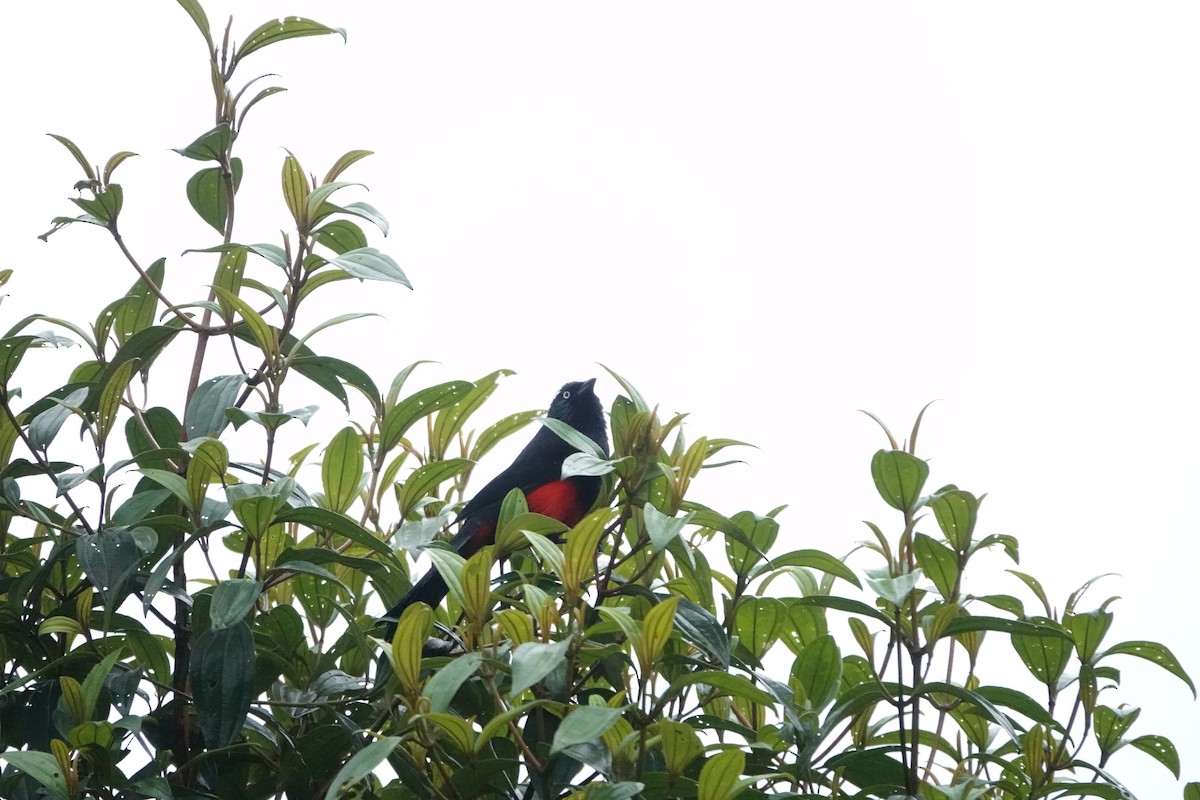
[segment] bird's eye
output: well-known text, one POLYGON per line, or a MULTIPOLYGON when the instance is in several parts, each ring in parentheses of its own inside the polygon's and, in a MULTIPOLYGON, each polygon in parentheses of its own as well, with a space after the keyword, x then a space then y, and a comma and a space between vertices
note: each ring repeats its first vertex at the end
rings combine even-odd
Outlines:
POLYGON ((562 398, 565 399, 569 399, 571 395, 571 391, 563 391, 562 394, 562 398))

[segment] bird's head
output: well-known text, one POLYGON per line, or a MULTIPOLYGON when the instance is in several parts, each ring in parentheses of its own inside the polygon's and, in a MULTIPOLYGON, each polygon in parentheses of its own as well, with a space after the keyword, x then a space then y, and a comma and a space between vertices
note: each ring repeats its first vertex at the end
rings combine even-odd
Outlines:
POLYGON ((561 387, 548 409, 547 416, 564 422, 595 441, 607 452, 608 448, 608 437, 601 402, 594 392, 595 378, 584 381, 568 383, 561 387))

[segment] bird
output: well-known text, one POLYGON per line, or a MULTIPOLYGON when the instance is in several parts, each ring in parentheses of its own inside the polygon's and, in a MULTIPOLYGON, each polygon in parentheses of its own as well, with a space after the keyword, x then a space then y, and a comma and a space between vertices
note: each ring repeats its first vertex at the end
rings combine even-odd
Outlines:
MULTIPOLYGON (((548 427, 542 426, 511 464, 475 494, 455 518, 460 527, 450 542, 451 547, 466 559, 495 540, 497 522, 503 500, 515 488, 519 488, 525 496, 529 511, 553 518, 570 527, 579 523, 595 503, 601 487, 601 477, 580 475, 562 478, 562 467, 565 459, 578 450, 548 427)), ((567 383, 561 387, 549 406, 546 416, 564 422, 596 443, 608 455, 608 436, 601 403, 594 391, 595 378, 584 381, 567 383)), ((436 568, 431 568, 382 619, 392 628, 405 609, 418 601, 435 608, 448 593, 447 584, 436 568)))

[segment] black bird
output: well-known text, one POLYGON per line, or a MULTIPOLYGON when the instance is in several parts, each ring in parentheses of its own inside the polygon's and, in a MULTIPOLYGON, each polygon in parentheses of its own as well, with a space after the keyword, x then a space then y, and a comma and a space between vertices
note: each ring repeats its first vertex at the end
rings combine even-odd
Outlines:
MULTIPOLYGON (((596 500, 601 486, 601 478, 589 476, 561 477, 564 459, 578 451, 547 427, 542 426, 509 467, 484 486, 464 507, 458 515, 459 530, 449 544, 466 559, 483 547, 494 542, 498 517, 503 500, 513 488, 520 488, 524 494, 530 511, 548 516, 573 527, 585 516, 596 500)), ((586 381, 567 383, 560 389, 548 409, 547 416, 562 421, 594 441, 608 454, 608 437, 601 404, 593 390, 595 378, 586 381)), ((423 602, 435 608, 448 593, 447 585, 437 569, 431 568, 384 617, 391 627, 407 607, 416 602, 423 602)))

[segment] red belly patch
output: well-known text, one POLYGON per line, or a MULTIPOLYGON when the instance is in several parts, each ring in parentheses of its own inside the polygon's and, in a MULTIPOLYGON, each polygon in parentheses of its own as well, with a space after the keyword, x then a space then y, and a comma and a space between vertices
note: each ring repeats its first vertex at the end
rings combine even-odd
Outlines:
POLYGON ((569 480, 559 480, 541 486, 526 495, 526 500, 530 511, 554 518, 573 528, 582 518, 585 510, 581 508, 579 493, 574 483, 569 480))

